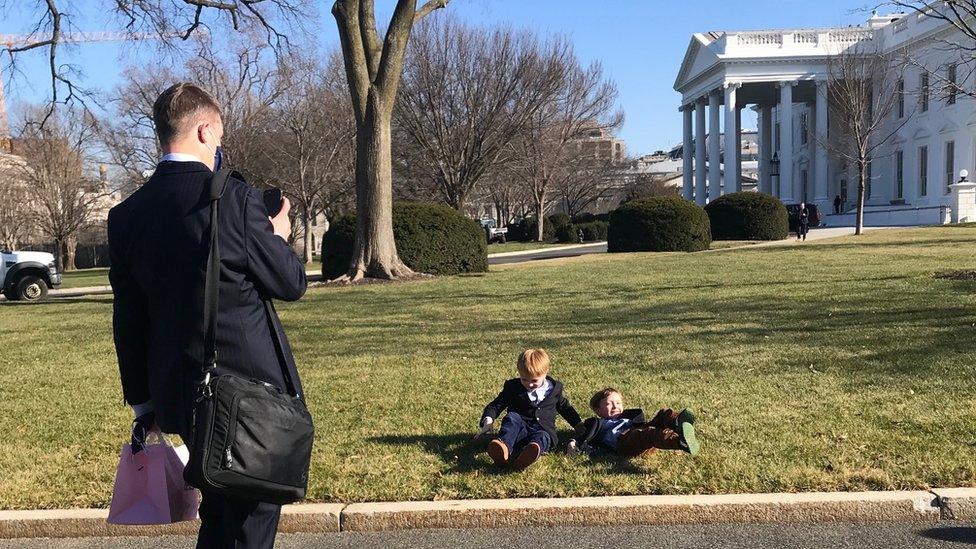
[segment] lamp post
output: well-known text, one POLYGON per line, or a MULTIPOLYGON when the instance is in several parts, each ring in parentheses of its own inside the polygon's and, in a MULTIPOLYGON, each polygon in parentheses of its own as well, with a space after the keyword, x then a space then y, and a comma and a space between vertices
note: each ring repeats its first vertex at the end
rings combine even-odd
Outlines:
POLYGON ((770 172, 770 180, 771 188, 770 190, 772 195, 777 197, 780 195, 779 190, 780 162, 777 150, 769 160, 770 172))

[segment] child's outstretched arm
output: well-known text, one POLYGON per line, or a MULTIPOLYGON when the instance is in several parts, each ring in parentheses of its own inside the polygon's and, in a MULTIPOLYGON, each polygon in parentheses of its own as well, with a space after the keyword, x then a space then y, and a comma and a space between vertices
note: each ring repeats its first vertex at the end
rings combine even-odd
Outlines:
POLYGON ((486 422, 485 419, 488 419, 487 423, 491 424, 508 406, 508 393, 503 386, 502 390, 494 400, 488 403, 488 406, 485 406, 485 411, 481 413, 481 426, 483 427, 486 422))
POLYGON ((556 407, 559 414, 575 429, 582 421, 581 416, 573 406, 563 392, 561 393, 557 401, 556 407))

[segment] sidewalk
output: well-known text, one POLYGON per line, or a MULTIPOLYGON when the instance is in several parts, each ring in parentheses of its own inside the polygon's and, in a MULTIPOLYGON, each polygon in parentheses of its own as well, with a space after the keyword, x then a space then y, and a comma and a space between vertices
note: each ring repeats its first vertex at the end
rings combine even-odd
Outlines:
MULTIPOLYGON (((608 497, 507 499, 338 504, 300 504, 285 506, 279 529, 281 533, 366 532, 435 529, 577 526, 767 523, 890 522, 933 523, 940 521, 971 521, 976 519, 976 488, 951 488, 913 491, 872 492, 797 493, 667 496, 612 496, 608 497)), ((163 526, 116 526, 105 523, 108 511, 103 509, 74 509, 68 510, 0 511, 0 539, 45 537, 50 538, 192 534, 199 526, 195 521, 163 526)))

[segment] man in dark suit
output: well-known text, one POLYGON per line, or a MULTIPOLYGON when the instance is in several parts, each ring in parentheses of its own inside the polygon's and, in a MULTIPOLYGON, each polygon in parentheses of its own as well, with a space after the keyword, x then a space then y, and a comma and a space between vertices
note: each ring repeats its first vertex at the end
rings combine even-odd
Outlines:
MULTIPOLYGON (((221 162, 223 130, 220 107, 208 93, 192 84, 177 84, 164 91, 154 105, 154 124, 164 156, 150 179, 130 197, 110 211, 107 223, 111 260, 110 279, 114 294, 114 335, 125 401, 133 407, 138 424, 147 428, 155 422, 163 432, 180 434, 187 443, 191 440, 192 409, 204 359, 203 293, 210 229, 209 182, 221 162)), ((305 268, 287 242, 291 229, 286 198, 278 215, 269 219, 261 192, 234 177, 228 179, 219 207, 220 282, 216 337, 218 374, 231 373, 284 387, 282 359, 299 393, 302 389, 292 354, 277 317, 269 317, 263 299, 298 300, 306 290, 305 268), (279 357, 274 341, 275 330, 281 335, 283 356, 279 357)), ((204 493, 200 509, 201 525, 197 547, 273 547, 281 506, 204 493)))

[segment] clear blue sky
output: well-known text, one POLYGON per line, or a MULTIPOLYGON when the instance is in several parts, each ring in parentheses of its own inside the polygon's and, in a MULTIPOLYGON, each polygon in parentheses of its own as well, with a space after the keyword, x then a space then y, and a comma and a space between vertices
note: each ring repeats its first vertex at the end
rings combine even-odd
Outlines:
MULTIPOLYGON (((819 0, 687 0, 683 1, 645 0, 453 0, 448 8, 469 22, 486 24, 505 23, 534 30, 542 34, 564 34, 572 39, 581 58, 601 61, 608 76, 616 81, 620 92, 620 105, 626 113, 626 123, 619 134, 625 139, 630 154, 642 154, 669 147, 681 140, 681 118, 677 108, 680 99, 671 87, 692 33, 705 31, 837 26, 864 23, 869 5, 863 1, 819 0)), ((72 48, 62 61, 74 64, 83 73, 86 84, 94 88, 111 89, 118 80, 121 67, 136 60, 125 57, 131 51, 120 44, 82 44, 72 48)), ((22 72, 7 91, 8 101, 42 101, 49 95, 49 76, 45 74, 43 54, 37 53, 23 60, 22 72)), ((101 16, 90 17, 107 2, 95 0, 72 0, 72 9, 80 11, 74 23, 82 30, 111 30, 114 21, 101 16)), ((26 33, 35 19, 31 10, 20 8, 0 22, 0 34, 26 33)), ((333 19, 324 16, 321 21, 321 40, 328 45, 338 42, 333 19)), ((379 17, 389 13, 394 0, 377 0, 379 17)), ((6 84, 11 75, 3 75, 6 84)))

